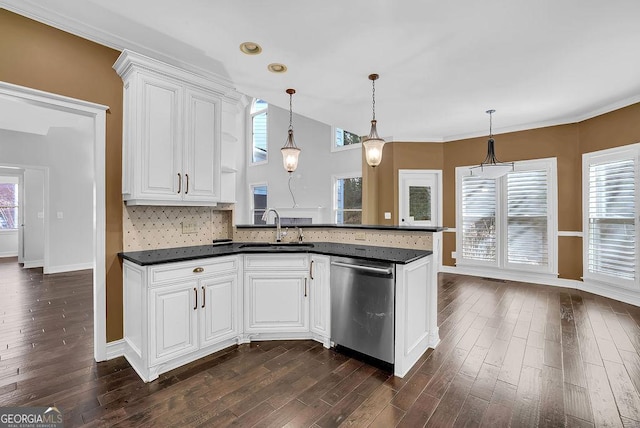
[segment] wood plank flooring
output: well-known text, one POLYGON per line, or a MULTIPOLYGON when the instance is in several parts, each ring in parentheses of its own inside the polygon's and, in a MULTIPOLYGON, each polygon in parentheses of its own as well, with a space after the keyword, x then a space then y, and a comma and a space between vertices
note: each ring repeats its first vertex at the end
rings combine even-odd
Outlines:
POLYGON ((21 269, 15 259, 0 259, 0 406, 57 406, 64 411, 66 426, 153 427, 165 426, 318 427, 354 426, 361 427, 477 426, 550 427, 640 427, 640 308, 575 290, 440 273, 438 303, 441 342, 435 350, 429 350, 404 379, 397 378, 382 370, 309 341, 257 342, 227 349, 160 376, 158 380, 145 385, 122 357, 98 364, 93 361, 91 271, 43 276, 41 269, 21 269))

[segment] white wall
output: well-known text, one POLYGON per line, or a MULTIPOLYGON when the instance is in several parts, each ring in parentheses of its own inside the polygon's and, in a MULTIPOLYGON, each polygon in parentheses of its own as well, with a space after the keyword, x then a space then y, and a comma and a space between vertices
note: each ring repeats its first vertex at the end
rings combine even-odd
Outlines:
MULTIPOLYGON (((292 186, 298 208, 304 209, 321 207, 319 223, 333 223, 332 209, 333 193, 332 176, 356 172, 361 174, 361 149, 355 149, 332 152, 333 130, 331 126, 294 113, 293 121, 294 135, 296 144, 301 150, 298 169, 293 173, 292 186)), ((239 186, 244 198, 249 201, 249 186, 256 183, 268 183, 268 204, 270 208, 293 208, 293 201, 288 186, 289 174, 284 170, 280 149, 286 141, 290 111, 269 105, 268 116, 268 163, 254 166, 248 161, 250 141, 246 141, 244 154, 246 165, 246 182, 239 186)), ((247 224, 252 222, 249 210, 250 204, 246 208, 240 205, 236 207, 236 224, 247 224)), ((247 131, 247 139, 251 139, 251 133, 247 131)))
MULTIPOLYGON (((14 257, 18 255, 18 230, 0 230, 0 257, 14 257)), ((5 183, 13 183, 18 184, 19 180, 19 176, 6 176, 2 175, 4 176, 0 176, 0 182, 5 183)))
POLYGON ((19 165, 49 168, 48 189, 49 212, 45 212, 45 223, 49 224, 48 257, 45 267, 45 272, 57 272, 90 268, 93 263, 93 158, 92 121, 86 117, 86 123, 82 123, 78 129, 62 128, 51 128, 46 136, 0 130, 0 165, 19 165), (57 218, 59 212, 63 218, 57 218))
POLYGON ((45 175, 44 170, 34 169, 25 169, 23 182, 24 190, 23 213, 23 249, 24 247, 23 262, 25 267, 29 267, 44 266, 45 231, 44 228, 44 179, 45 175))

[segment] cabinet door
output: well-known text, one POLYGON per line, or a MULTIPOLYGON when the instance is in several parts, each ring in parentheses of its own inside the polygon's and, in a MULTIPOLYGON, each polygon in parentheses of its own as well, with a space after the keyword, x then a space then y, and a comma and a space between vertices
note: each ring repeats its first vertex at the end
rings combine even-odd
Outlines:
POLYGON ((193 281, 180 284, 150 290, 149 331, 149 345, 150 349, 149 362, 151 366, 189 353, 198 349, 198 310, 196 306, 198 282, 193 281))
POLYGON ((330 260, 329 256, 314 255, 311 258, 309 296, 310 294, 310 330, 319 335, 328 338, 330 337, 330 260))
POLYGON ((308 288, 306 272, 258 272, 245 273, 245 332, 262 332, 267 333, 290 332, 308 332, 308 288))
POLYGON ((204 347, 228 339, 238 336, 240 320, 238 291, 238 279, 237 274, 230 274, 228 275, 200 280, 200 291, 202 298, 202 302, 200 302, 200 346, 204 347))
POLYGON ((181 173, 182 157, 182 144, 180 140, 182 117, 182 108, 183 90, 181 86, 165 81, 142 75, 140 79, 139 100, 140 104, 136 140, 140 142, 138 171, 133 174, 139 174, 139 191, 138 198, 177 201, 182 199, 185 178, 181 173))
POLYGON ((220 199, 221 154, 220 105, 219 99, 207 94, 188 89, 186 90, 184 163, 183 170, 185 177, 184 200, 192 201, 215 202, 220 199))

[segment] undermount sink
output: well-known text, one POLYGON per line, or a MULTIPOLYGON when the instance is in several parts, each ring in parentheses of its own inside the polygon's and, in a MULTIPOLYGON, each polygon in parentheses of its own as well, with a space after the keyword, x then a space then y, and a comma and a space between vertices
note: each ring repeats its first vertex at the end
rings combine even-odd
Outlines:
POLYGON ((314 247, 314 243, 286 242, 288 243, 280 242, 282 243, 259 242, 249 243, 241 244, 239 248, 252 249, 250 248, 263 249, 272 249, 276 250, 287 249, 293 249, 310 248, 314 247))

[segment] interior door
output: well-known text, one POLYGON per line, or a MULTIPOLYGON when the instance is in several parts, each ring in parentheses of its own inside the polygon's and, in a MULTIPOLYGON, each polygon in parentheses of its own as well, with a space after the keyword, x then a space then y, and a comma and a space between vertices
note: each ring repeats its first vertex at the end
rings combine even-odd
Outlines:
POLYGON ((398 225, 411 226, 437 226, 441 225, 442 220, 442 170, 399 170, 399 208, 398 225))

